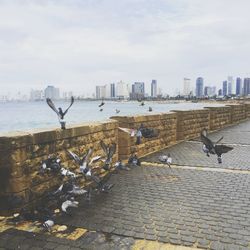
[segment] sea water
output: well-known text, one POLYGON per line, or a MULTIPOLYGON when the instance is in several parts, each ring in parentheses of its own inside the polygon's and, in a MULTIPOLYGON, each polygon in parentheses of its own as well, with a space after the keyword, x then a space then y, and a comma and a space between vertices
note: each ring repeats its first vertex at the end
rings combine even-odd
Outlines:
MULTIPOLYGON (((66 125, 72 125, 84 122, 102 121, 107 119, 112 116, 143 115, 162 113, 168 112, 172 110, 179 110, 200 109, 209 106, 221 106, 221 104, 182 102, 178 103, 170 102, 148 102, 146 101, 144 106, 140 106, 140 103, 136 101, 121 102, 115 101, 105 101, 105 105, 101 107, 103 110, 102 112, 98 106, 101 102, 99 101, 87 101, 75 100, 75 102, 69 110, 65 117, 66 125), (152 107, 153 112, 149 112, 149 107, 152 107), (120 112, 116 114, 116 110, 120 110, 120 112)), ((46 101, 41 101, 37 102, 12 102, 0 103, 0 132, 21 131, 27 131, 34 128, 51 128, 60 127, 56 113, 47 105, 46 101)), ((56 107, 60 107, 64 110, 66 109, 70 102, 64 101, 59 101, 54 103, 56 107)))

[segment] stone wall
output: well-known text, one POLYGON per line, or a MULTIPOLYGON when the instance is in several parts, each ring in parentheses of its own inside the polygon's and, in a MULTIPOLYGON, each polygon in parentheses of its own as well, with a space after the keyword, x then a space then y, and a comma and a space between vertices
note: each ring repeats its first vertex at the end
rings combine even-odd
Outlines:
POLYGON ((185 140, 197 137, 204 128, 209 129, 209 110, 203 109, 199 110, 190 110, 186 111, 174 110, 175 113, 176 111, 177 117, 177 126, 176 130, 177 134, 177 137, 176 137, 178 141, 183 140, 185 140))
POLYGON ((159 132, 159 136, 151 138, 142 138, 141 144, 136 145, 136 136, 132 137, 129 133, 122 131, 124 130, 119 129, 118 133, 119 149, 119 155, 120 159, 128 159, 132 152, 136 152, 139 157, 143 156, 149 153, 156 151, 173 144, 176 142, 176 125, 177 121, 175 113, 167 113, 163 114, 138 116, 115 116, 110 118, 118 121, 121 128, 138 129, 142 123, 144 127, 154 129, 159 132))
POLYGON ((210 114, 209 121, 209 129, 212 131, 220 129, 231 124, 231 115, 232 117, 231 111, 231 107, 227 106, 223 107, 207 107, 207 108, 209 111, 209 116, 210 114))
MULTIPOLYGON (((42 160, 47 159, 49 154, 59 156, 64 167, 75 172, 79 171, 79 167, 73 163, 65 149, 68 149, 78 154, 82 155, 88 148, 93 147, 94 151, 93 155, 105 155, 100 145, 100 140, 102 140, 107 144, 114 142, 118 144, 118 122, 110 120, 109 121, 97 123, 76 126, 64 130, 58 129, 52 130, 48 130, 26 133, 13 133, 0 138, 0 193, 1 201, 5 200, 5 202, 0 202, 0 210, 4 213, 8 209, 20 208, 26 204, 39 199, 45 192, 57 187, 61 182, 61 178, 59 174, 48 174, 42 175, 38 173, 42 160)), ((96 168, 96 174, 102 177, 105 171, 100 168, 96 168)), ((117 151, 112 161, 117 161, 118 157, 118 146, 117 151)), ((81 177, 81 184, 85 185, 89 184, 81 177)))
MULTIPOLYGON (((89 147, 94 147, 94 155, 104 154, 100 146, 101 139, 107 144, 114 142, 118 145, 116 153, 113 159, 114 162, 119 159, 127 161, 132 152, 136 152, 139 157, 159 150, 170 146, 180 141, 194 138, 198 136, 203 128, 210 130, 217 130, 238 122, 242 121, 250 117, 250 103, 238 105, 230 105, 222 107, 208 107, 204 109, 184 111, 177 110, 173 112, 149 115, 131 116, 117 116, 111 117, 111 120, 97 123, 76 125, 65 130, 58 129, 46 130, 38 130, 27 133, 27 132, 6 134, 0 138, 0 215, 15 211, 15 207, 19 209, 27 204, 37 203, 45 192, 54 190, 61 182, 59 177, 52 174, 43 175, 39 175, 38 171, 41 165, 41 161, 46 159, 50 153, 58 156, 62 159, 63 166, 73 171, 78 171, 78 166, 75 165, 66 152, 66 148, 82 155, 89 147), (137 129, 142 125, 147 128, 151 128, 159 132, 158 137, 148 138, 142 138, 141 145, 136 145, 136 137, 131 137, 130 133, 118 128, 137 129)), ((95 173, 102 178, 106 173, 100 166, 95 173)), ((82 186, 91 184, 82 178, 81 183, 82 186)))

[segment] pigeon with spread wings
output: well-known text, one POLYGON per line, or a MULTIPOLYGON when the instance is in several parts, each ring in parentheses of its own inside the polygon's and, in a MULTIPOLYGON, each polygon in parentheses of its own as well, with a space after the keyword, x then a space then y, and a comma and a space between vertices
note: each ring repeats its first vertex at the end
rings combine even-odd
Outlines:
POLYGON ((58 109, 57 109, 54 104, 50 98, 47 98, 46 101, 49 106, 58 116, 59 121, 61 125, 61 129, 65 129, 65 124, 64 117, 68 111, 71 106, 72 106, 74 102, 74 98, 73 95, 71 98, 71 102, 67 109, 64 112, 60 106, 58 109))
POLYGON ((216 154, 218 158, 217 157, 218 163, 222 163, 222 154, 226 153, 234 149, 232 148, 234 147, 226 146, 228 145, 218 144, 223 138, 222 136, 217 142, 213 143, 207 136, 207 130, 205 129, 203 129, 200 135, 200 138, 203 144, 203 148, 202 148, 205 154, 206 152, 207 156, 210 156, 210 154, 216 154))

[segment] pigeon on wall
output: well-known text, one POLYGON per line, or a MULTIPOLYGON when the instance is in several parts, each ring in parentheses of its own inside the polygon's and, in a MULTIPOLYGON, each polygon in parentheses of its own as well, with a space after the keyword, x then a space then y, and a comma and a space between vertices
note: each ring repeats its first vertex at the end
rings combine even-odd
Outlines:
POLYGON ((47 98, 46 101, 50 108, 57 114, 59 121, 61 125, 61 129, 65 129, 66 127, 65 128, 66 121, 65 123, 64 118, 70 107, 73 105, 74 101, 74 97, 72 96, 71 98, 71 102, 67 109, 64 112, 60 106, 58 109, 57 109, 54 104, 50 98, 47 98))

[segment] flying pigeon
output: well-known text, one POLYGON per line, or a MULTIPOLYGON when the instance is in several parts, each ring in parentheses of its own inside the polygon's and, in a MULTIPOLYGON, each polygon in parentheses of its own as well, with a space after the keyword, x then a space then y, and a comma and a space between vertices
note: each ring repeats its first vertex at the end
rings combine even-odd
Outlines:
POLYGON ((42 161, 42 165, 40 171, 42 173, 46 172, 44 171, 49 171, 54 173, 58 173, 61 169, 61 160, 58 158, 53 156, 49 156, 47 159, 42 161))
POLYGON ((124 165, 120 159, 119 161, 114 164, 115 168, 115 169, 120 170, 130 170, 125 164, 124 165))
POLYGON ((105 102, 103 101, 102 100, 101 104, 98 105, 98 107, 100 107, 104 106, 105 102))
POLYGON ((116 111, 115 109, 116 113, 120 113, 120 110, 116 109, 116 111))
POLYGON ((204 154, 205 152, 208 157, 210 153, 211 154, 215 154, 217 155, 217 159, 219 164, 222 163, 222 154, 225 153, 229 152, 229 151, 233 150, 233 147, 227 146, 228 145, 218 144, 223 138, 222 136, 216 143, 214 143, 207 137, 207 133, 206 129, 203 129, 200 134, 200 137, 203 144, 203 147, 202 147, 204 154))
POLYGON ((57 108, 59 109, 57 110, 54 104, 50 98, 47 98, 46 101, 49 106, 58 116, 59 121, 61 125, 61 129, 65 129, 65 124, 64 117, 68 111, 71 106, 72 106, 74 102, 74 98, 72 95, 71 100, 71 102, 67 109, 63 112, 61 107, 57 108))
POLYGON ((105 165, 104 163, 103 169, 107 171, 109 170, 111 162, 112 162, 112 158, 116 151, 116 145, 117 144, 113 143, 109 146, 108 146, 102 141, 101 140, 100 144, 106 156, 105 165))
POLYGON ((79 204, 79 202, 74 200, 74 198, 72 197, 69 199, 68 199, 62 203, 61 208, 61 209, 64 213, 68 214, 67 210, 70 206, 71 207, 77 208, 79 204))
POLYGON ((149 110, 147 111, 152 112, 153 108, 152 110, 152 107, 149 107, 149 110))

